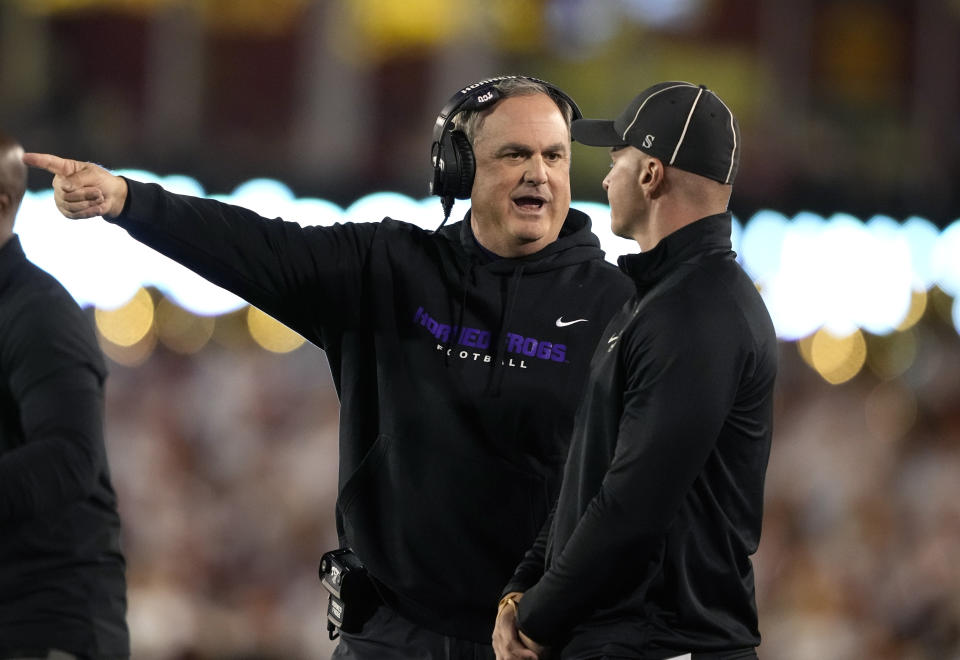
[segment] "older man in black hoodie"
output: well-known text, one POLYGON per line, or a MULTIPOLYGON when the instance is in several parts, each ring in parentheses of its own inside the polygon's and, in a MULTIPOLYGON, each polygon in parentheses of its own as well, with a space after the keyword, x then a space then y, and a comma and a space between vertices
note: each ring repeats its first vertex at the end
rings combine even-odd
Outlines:
POLYGON ((456 94, 438 116, 433 147, 434 193, 440 195, 448 212, 453 197, 471 196, 471 209, 463 220, 432 233, 398 220, 320 227, 265 219, 245 209, 182 195, 112 175, 96 165, 30 153, 25 161, 54 173, 55 200, 63 214, 76 219, 99 215, 287 324, 326 352, 341 402, 338 532, 370 576, 379 607, 359 625, 345 626, 335 658, 493 658, 488 625, 502 585, 543 524, 556 493, 573 419, 593 349, 606 323, 634 291, 632 282, 604 259, 587 217, 569 208, 570 118, 580 113, 566 94, 542 81, 512 76, 472 84, 456 94))
POLYGON ((620 266, 636 282, 637 294, 606 327, 592 362, 586 392, 580 406, 556 511, 506 587, 493 635, 498 659, 538 658, 547 646, 555 646, 562 660, 692 658, 696 660, 755 658, 759 637, 751 555, 757 550, 761 529, 764 477, 771 444, 774 382, 777 368, 777 342, 771 319, 752 281, 738 265, 731 247, 731 214, 726 210, 739 160, 739 130, 732 112, 711 90, 684 82, 662 82, 641 92, 615 121, 581 120, 573 123, 573 137, 586 144, 611 147, 612 168, 602 182, 610 201, 613 232, 637 241, 642 253, 621 257, 620 266))

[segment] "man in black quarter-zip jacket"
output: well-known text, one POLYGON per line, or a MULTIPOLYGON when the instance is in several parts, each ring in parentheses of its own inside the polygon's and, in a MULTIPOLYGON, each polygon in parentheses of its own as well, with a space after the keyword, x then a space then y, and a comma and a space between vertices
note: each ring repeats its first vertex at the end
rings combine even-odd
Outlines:
POLYGON ((125 560, 121 547, 121 522, 104 444, 104 389, 107 372, 90 320, 58 281, 28 260, 13 227, 25 192, 28 171, 22 160, 23 148, 12 138, 0 133, 0 660, 125 660, 131 656, 126 616, 125 560))
POLYGON ((614 234, 635 239, 642 253, 621 257, 620 267, 636 281, 637 294, 607 325, 592 361, 585 393, 577 415, 559 498, 551 519, 506 586, 494 630, 494 646, 500 659, 542 657, 546 647, 554 647, 562 660, 693 658, 697 660, 756 658, 759 636, 751 556, 759 547, 764 479, 772 437, 773 390, 777 366, 777 342, 771 319, 752 281, 739 266, 731 249, 731 219, 727 206, 739 160, 739 132, 733 114, 714 92, 688 83, 664 81, 641 92, 615 121, 585 120, 573 122, 573 137, 584 144, 611 147, 612 168, 604 179, 614 234))
POLYGON ((372 578, 381 605, 359 630, 345 631, 334 657, 375 659, 452 657, 493 658, 489 626, 501 588, 543 524, 556 494, 573 420, 594 346, 607 322, 635 290, 631 281, 604 258, 586 215, 569 209, 570 118, 580 113, 565 94, 540 80, 512 76, 484 81, 461 90, 438 117, 434 144, 435 192, 452 204, 452 196, 471 196, 471 210, 462 221, 431 232, 398 220, 319 227, 265 219, 248 210, 209 200, 172 194, 159 187, 117 177, 96 165, 30 153, 24 161, 54 173, 56 204, 68 218, 101 216, 288 325, 326 351, 341 404, 337 521, 341 544, 351 547, 372 578))

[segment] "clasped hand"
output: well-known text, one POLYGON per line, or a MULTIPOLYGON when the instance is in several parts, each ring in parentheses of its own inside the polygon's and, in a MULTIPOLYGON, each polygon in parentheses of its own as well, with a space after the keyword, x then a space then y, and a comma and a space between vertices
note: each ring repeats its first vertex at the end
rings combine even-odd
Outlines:
POLYGON ((497 660, 541 660, 547 657, 547 648, 535 642, 519 630, 517 618, 518 612, 517 603, 522 597, 523 593, 514 593, 509 595, 510 600, 504 599, 498 612, 492 637, 492 641, 497 660))

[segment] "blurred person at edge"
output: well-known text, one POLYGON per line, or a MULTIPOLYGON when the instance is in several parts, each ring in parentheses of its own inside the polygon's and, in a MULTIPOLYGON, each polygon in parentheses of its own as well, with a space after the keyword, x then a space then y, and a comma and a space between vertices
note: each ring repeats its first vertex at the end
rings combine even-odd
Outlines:
POLYGON ((23 149, 11 138, 0 133, 0 659, 112 660, 130 657, 126 612, 125 560, 120 547, 120 520, 107 462, 103 431, 105 365, 90 321, 60 283, 26 259, 13 224, 25 192, 27 169, 22 160, 23 149))
POLYGON ((452 97, 438 117, 434 133, 434 187, 448 216, 455 197, 471 197, 471 208, 462 220, 431 232, 398 220, 305 227, 211 200, 173 194, 160 188, 116 176, 94 164, 29 153, 24 161, 53 173, 54 198, 67 218, 102 217, 289 326, 326 352, 341 403, 337 526, 341 544, 363 565, 373 588, 371 597, 344 596, 347 611, 365 611, 360 621, 345 625, 333 657, 384 660, 392 658, 494 658, 489 627, 503 585, 536 536, 556 495, 573 421, 594 346, 607 322, 635 290, 631 281, 605 259, 587 216, 570 208, 570 120, 580 112, 568 95, 541 80, 507 75, 467 86, 452 97))
POLYGON ((542 532, 506 586, 493 632, 498 659, 541 658, 549 646, 564 660, 605 658, 723 660, 754 658, 760 641, 751 556, 756 552, 760 539, 764 482, 772 439, 773 391, 777 368, 777 342, 770 316, 753 282, 738 265, 731 247, 731 216, 727 209, 739 160, 739 131, 733 114, 714 92, 687 82, 662 82, 640 92, 617 119, 573 121, 573 138, 587 145, 611 147, 612 168, 602 181, 611 206, 611 227, 616 235, 637 240, 641 253, 620 257, 619 266, 637 283, 637 294, 605 328, 593 360, 575 426, 557 504, 542 532))

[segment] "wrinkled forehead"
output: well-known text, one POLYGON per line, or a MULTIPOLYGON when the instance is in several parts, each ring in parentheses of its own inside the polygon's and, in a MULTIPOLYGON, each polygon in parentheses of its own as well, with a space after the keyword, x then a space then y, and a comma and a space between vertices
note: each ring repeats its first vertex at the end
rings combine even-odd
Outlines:
POLYGON ((479 116, 475 129, 474 141, 511 140, 564 143, 569 145, 570 139, 569 127, 561 111, 552 98, 544 93, 508 97, 499 102, 488 111, 479 116))

